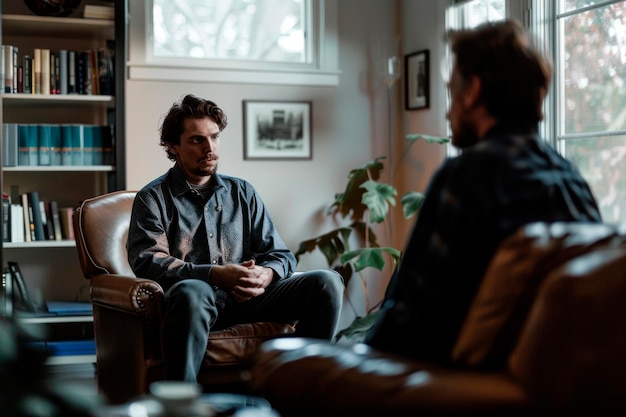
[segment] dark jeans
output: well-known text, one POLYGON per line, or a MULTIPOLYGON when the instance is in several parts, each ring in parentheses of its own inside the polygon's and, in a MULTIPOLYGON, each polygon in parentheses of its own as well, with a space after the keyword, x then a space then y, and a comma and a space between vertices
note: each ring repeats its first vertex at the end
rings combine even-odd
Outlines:
POLYGON ((276 282, 267 287, 265 293, 244 303, 239 303, 229 297, 224 302, 216 296, 222 292, 218 292, 210 285, 202 280, 189 279, 178 282, 165 293, 166 308, 162 332, 163 355, 168 379, 191 381, 195 382, 205 353, 210 330, 221 329, 234 324, 261 321, 297 322, 296 335, 300 336, 332 340, 336 332, 343 299, 344 284, 341 276, 333 270, 314 270, 295 273, 290 277, 276 282))

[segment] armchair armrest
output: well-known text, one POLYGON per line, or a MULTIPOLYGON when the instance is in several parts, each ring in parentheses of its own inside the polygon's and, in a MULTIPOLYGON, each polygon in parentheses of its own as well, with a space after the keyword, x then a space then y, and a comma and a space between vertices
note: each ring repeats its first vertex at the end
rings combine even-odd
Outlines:
POLYGON ((125 313, 140 316, 145 319, 156 318, 160 321, 164 313, 164 293, 162 288, 157 282, 147 279, 114 274, 99 274, 92 277, 90 283, 91 290, 90 291, 91 300, 95 308, 99 307, 109 309, 113 309, 125 313))

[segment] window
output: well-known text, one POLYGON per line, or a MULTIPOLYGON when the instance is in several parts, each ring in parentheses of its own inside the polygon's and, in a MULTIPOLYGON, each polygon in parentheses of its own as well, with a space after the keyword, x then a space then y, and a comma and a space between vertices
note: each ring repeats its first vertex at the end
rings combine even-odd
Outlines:
POLYGON ((154 57, 205 59, 224 59, 272 62, 306 63, 311 61, 311 45, 307 42, 306 34, 311 32, 310 1, 302 0, 237 0, 223 1, 189 0, 176 2, 169 0, 153 0, 152 15, 152 52, 154 57))
POLYGON ((556 145, 560 152, 577 165, 589 183, 599 204, 605 222, 626 221, 626 88, 624 84, 626 80, 626 1, 559 0, 557 4, 554 22, 556 27, 555 51, 556 127, 556 145))
POLYGON ((130 17, 133 22, 129 35, 129 75, 131 79, 183 79, 197 81, 323 85, 338 85, 337 18, 337 0, 147 0, 129 2, 130 17))

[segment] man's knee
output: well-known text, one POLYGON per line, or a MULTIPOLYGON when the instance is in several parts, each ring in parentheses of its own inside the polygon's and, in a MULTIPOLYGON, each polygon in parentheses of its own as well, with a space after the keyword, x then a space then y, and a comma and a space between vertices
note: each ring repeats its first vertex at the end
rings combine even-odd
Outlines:
POLYGON ((319 269, 310 271, 309 272, 311 279, 314 279, 321 290, 326 293, 332 298, 341 299, 345 288, 342 276, 334 270, 319 269))
POLYGON ((183 302, 190 306, 201 306, 212 300, 215 300, 215 291, 211 285, 203 281, 195 279, 185 279, 187 280, 182 280, 172 286, 166 293, 166 300, 169 302, 183 302))

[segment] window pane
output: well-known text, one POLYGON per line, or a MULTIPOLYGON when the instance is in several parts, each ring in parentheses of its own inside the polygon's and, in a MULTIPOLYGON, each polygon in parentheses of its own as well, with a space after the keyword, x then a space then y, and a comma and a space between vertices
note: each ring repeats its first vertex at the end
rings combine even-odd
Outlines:
POLYGON ((308 59, 305 35, 307 27, 307 0, 153 0, 153 53, 154 57, 244 60, 298 63, 305 63, 308 59))
POLYGON ((563 36, 562 59, 563 82, 562 103, 563 124, 564 133, 596 132, 626 129, 626 89, 624 85, 626 78, 626 2, 620 2, 560 19, 560 32, 563 36))
POLYGON ((498 21, 504 19, 506 15, 506 0, 472 0, 449 7, 447 14, 447 29, 462 29, 475 27, 482 23, 490 21, 498 21))
POLYGON ((576 164, 592 189, 600 207, 604 222, 613 223, 626 220, 626 168, 626 135, 622 136, 600 137, 561 141, 561 147, 566 157, 576 164))

